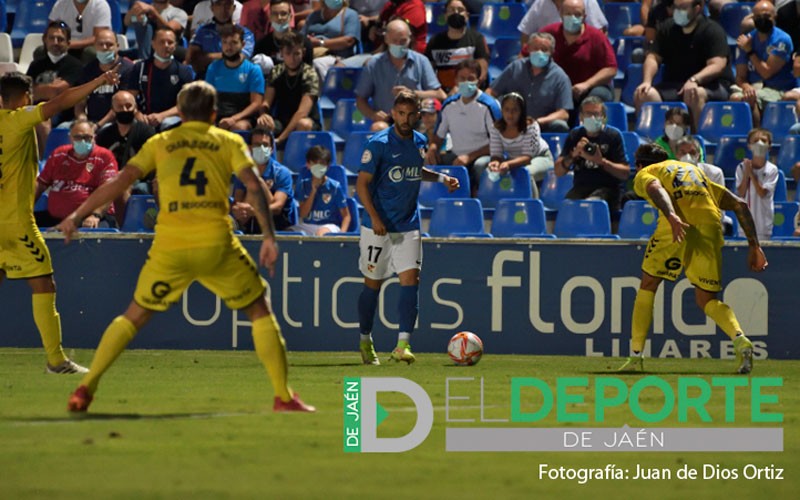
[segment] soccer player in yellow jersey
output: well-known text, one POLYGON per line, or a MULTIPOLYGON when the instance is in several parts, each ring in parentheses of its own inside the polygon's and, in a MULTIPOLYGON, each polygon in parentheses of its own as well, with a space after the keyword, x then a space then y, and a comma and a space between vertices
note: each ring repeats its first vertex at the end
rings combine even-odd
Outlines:
POLYGON ((138 179, 155 171, 159 184, 159 214, 153 243, 139 277, 132 301, 124 314, 115 318, 104 332, 87 374, 69 400, 68 409, 74 412, 85 412, 93 398, 100 378, 155 312, 167 310, 195 280, 222 298, 228 307, 243 310, 252 322, 252 334, 257 355, 265 366, 275 391, 274 410, 313 412, 315 408, 304 403, 287 385, 287 364, 284 339, 265 296, 266 287, 256 265, 233 233, 228 198, 231 174, 236 174, 247 188, 248 196, 264 235, 258 261, 273 274, 278 252, 272 220, 268 210, 265 184, 256 173, 256 166, 243 139, 238 135, 213 126, 216 117, 217 93, 207 82, 199 81, 185 85, 178 95, 177 106, 183 125, 152 137, 113 180, 98 188, 80 207, 57 226, 68 242, 77 230, 78 222, 85 216, 116 198, 138 179))
POLYGON ((60 374, 85 373, 86 369, 66 357, 61 344, 61 321, 55 305, 55 285, 50 255, 33 217, 34 196, 38 171, 38 150, 35 127, 61 111, 72 107, 100 86, 116 84, 118 77, 115 68, 86 84, 68 89, 48 101, 33 106, 33 87, 31 78, 18 72, 7 73, 0 78, 0 96, 2 100, 0 111, 0 283, 5 279, 26 279, 32 290, 32 306, 34 321, 41 337, 47 358, 46 373, 60 374))
POLYGON ((634 191, 660 210, 656 228, 646 248, 642 266, 642 280, 635 300, 632 322, 632 354, 619 371, 641 371, 643 367, 643 351, 646 337, 652 321, 655 294, 663 278, 675 282, 684 267, 688 279, 694 285, 696 303, 733 341, 737 359, 737 373, 744 374, 752 371, 753 346, 742 330, 732 309, 716 297, 721 288, 721 249, 724 244, 720 210, 733 210, 748 240, 749 248, 747 263, 751 271, 762 272, 767 266, 767 260, 760 246, 752 216, 745 202, 725 188, 708 180, 702 169, 689 163, 667 160, 667 152, 658 145, 648 144, 638 147, 635 156, 637 172, 634 183, 634 191))

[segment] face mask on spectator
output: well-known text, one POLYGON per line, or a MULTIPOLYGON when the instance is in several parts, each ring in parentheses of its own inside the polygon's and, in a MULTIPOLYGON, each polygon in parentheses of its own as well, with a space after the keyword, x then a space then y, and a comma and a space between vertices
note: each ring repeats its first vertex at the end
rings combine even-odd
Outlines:
POLYGON ((600 131, 604 126, 604 122, 603 118, 599 117, 590 116, 582 119, 582 124, 588 133, 596 133, 600 131))
POLYGON ((313 164, 310 168, 311 173, 315 178, 320 179, 325 176, 328 168, 326 165, 320 164, 313 164))
POLYGON ((688 10, 682 10, 676 8, 673 12, 673 19, 675 24, 681 27, 685 27, 690 23, 690 19, 688 10))
POLYGON ((765 142, 760 140, 755 143, 749 145, 750 149, 754 157, 762 158, 766 158, 767 154, 769 150, 769 145, 765 142))
POLYGON ((135 113, 132 111, 121 111, 116 113, 116 121, 120 124, 127 125, 131 124, 134 120, 135 113))
POLYGON ((541 68, 545 67, 548 63, 550 59, 550 55, 548 53, 541 51, 534 51, 529 54, 529 59, 531 63, 534 67, 541 68))
POLYGON ((688 153, 679 158, 679 160, 683 162, 688 163, 695 165, 697 164, 697 159, 691 154, 688 153))
POLYGON ((683 137, 685 133, 684 127, 676 124, 670 123, 665 126, 665 133, 668 138, 673 141, 676 141, 683 137))
POLYGON ((289 27, 290 27, 288 22, 284 23, 272 23, 272 27, 275 32, 283 33, 284 32, 288 31, 289 27))
POLYGON ((67 53, 68 52, 65 52, 59 55, 55 55, 51 53, 48 50, 47 54, 52 63, 55 64, 57 63, 65 57, 66 57, 67 53))
POLYGON ((172 55, 166 58, 160 56, 156 53, 154 51, 153 55, 156 61, 163 63, 165 63, 170 62, 175 57, 172 55))
POLYGON ((269 146, 265 146, 257 146, 253 148, 252 153, 253 160, 259 165, 263 165, 267 163, 271 154, 271 149, 269 146))
POLYGON ((469 98, 473 96, 477 93, 478 86, 477 82, 468 81, 458 82, 458 90, 462 97, 469 98))
POLYGON ((341 8, 343 4, 343 0, 324 0, 325 6, 332 10, 337 10, 341 8))
POLYGON ((97 60, 102 64, 108 64, 112 63, 116 59, 116 55, 114 51, 98 51, 96 54, 97 60))
POLYGON ((564 30, 572 34, 580 32, 583 22, 583 17, 572 15, 565 15, 562 19, 564 30))
POLYGON ((488 179, 492 182, 497 182, 500 180, 501 176, 498 172, 494 171, 488 171, 487 175, 488 179))
POLYGON ((76 154, 80 156, 86 155, 92 150, 93 146, 93 142, 89 141, 82 140, 78 140, 72 142, 73 147, 76 154))
POLYGON ((404 58, 407 56, 409 48, 407 46, 403 45, 389 44, 389 51, 392 56, 396 58, 404 58))
POLYGON ((456 30, 460 30, 466 27, 467 21, 464 16, 458 13, 451 13, 447 18, 447 22, 448 26, 456 30))

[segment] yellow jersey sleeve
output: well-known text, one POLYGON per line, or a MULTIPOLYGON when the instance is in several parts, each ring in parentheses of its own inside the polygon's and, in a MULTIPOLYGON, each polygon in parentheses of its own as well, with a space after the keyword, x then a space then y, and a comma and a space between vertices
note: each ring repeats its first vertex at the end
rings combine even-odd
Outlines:
POLYGON ((640 170, 635 177, 634 182, 634 190, 637 195, 648 200, 650 200, 646 190, 647 186, 654 181, 659 180, 659 178, 651 170, 649 166, 647 168, 640 170))
POLYGON ((237 134, 232 134, 230 146, 231 150, 231 156, 232 173, 238 175, 243 169, 256 167, 256 165, 251 155, 249 146, 245 142, 241 136, 237 134))
MULTIPOLYGON (((158 138, 160 138, 161 134, 157 134, 146 141, 140 150, 133 157, 128 160, 128 164, 137 167, 141 172, 141 177, 145 177, 156 169, 156 157, 158 138)), ((120 164, 120 168, 125 167, 120 164)))
POLYGON ((716 206, 719 207, 723 196, 727 189, 725 186, 720 185, 708 180, 708 190, 713 201, 716 206))

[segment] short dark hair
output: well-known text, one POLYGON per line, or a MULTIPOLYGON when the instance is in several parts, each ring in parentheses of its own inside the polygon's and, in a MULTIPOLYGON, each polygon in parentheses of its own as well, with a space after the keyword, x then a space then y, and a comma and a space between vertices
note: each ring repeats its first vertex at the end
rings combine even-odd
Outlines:
POLYGON ((17 71, 13 71, 0 76, 0 96, 5 103, 7 103, 27 93, 32 92, 33 84, 32 78, 17 71))
POLYGON ((284 49, 291 50, 300 47, 304 47, 304 36, 297 32, 293 31, 289 31, 285 33, 279 43, 280 50, 284 49))
POLYGON ((403 104, 409 104, 414 106, 418 111, 420 106, 419 99, 414 92, 407 90, 402 90, 396 95, 394 100, 393 107, 403 104))
POLYGON ((310 148, 307 152, 306 157, 306 161, 310 163, 320 163, 328 165, 330 164, 332 157, 331 152, 326 148, 320 145, 315 145, 310 148))
POLYGON ((285 3, 290 4, 291 6, 291 4, 290 0, 275 0, 270 2, 270 7, 274 5, 285 3))
POLYGON ((237 35, 239 36, 240 41, 244 42, 244 29, 240 25, 232 24, 222 26, 219 33, 220 39, 237 35))
POLYGON ((55 20, 49 22, 44 32, 45 37, 48 32, 52 29, 60 30, 64 32, 67 41, 69 42, 71 39, 71 28, 64 21, 60 20, 55 20))
POLYGON ((659 145, 652 143, 650 144, 645 144, 638 147, 635 153, 635 165, 643 168, 653 164, 659 163, 669 159, 669 154, 659 145))
POLYGON ((665 115, 665 122, 677 116, 680 116, 685 127, 689 127, 691 124, 691 120, 690 115, 688 111, 682 107, 677 106, 668 109, 665 115))
POLYGON ((155 40, 156 37, 159 32, 168 32, 172 33, 175 37, 177 42, 178 36, 178 34, 172 29, 167 26, 159 26, 154 29, 152 37, 152 40, 155 40))
POLYGON ((479 63, 474 59, 467 59, 463 60, 456 65, 455 72, 457 73, 461 70, 466 68, 471 70, 475 72, 480 80, 482 73, 482 69, 479 63))
POLYGON ((251 129, 250 134, 250 142, 252 145, 253 138, 258 135, 265 136, 270 138, 270 144, 274 144, 274 140, 273 136, 271 132, 265 128, 259 126, 251 129))
POLYGON ((449 5, 455 1, 458 1, 463 4, 465 8, 466 6, 465 0, 447 0, 444 6, 446 11, 449 6, 449 5))

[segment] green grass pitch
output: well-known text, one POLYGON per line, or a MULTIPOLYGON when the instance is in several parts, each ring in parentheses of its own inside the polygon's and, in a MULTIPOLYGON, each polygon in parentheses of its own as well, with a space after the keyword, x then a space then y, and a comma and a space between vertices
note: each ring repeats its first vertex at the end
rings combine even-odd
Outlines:
MULTIPOLYGON (((800 361, 756 361, 754 376, 783 378, 779 404, 767 408, 784 414, 784 429, 784 453, 555 453, 445 453, 445 426, 445 413, 445 380, 449 377, 476 377, 474 385, 464 385, 471 401, 450 403, 450 418, 480 418, 478 380, 484 379, 484 417, 509 417, 509 380, 513 377, 539 377, 553 384, 557 377, 608 376, 619 361, 605 358, 505 355, 488 355, 475 367, 453 367, 445 354, 419 354, 416 365, 388 365, 380 352, 383 366, 360 366, 358 353, 290 353, 290 382, 306 401, 319 407, 316 414, 272 414, 272 389, 262 367, 253 352, 191 351, 126 351, 104 377, 88 418, 70 418, 64 407, 80 377, 45 375, 42 349, 0 349, 0 499, 57 498, 105 499, 198 498, 338 499, 343 498, 577 498, 588 495, 595 499, 618 498, 735 499, 795 498, 800 488, 800 393, 797 389, 800 361), (406 377, 426 388, 435 408, 434 426, 425 443, 402 454, 343 453, 343 377, 406 377), (783 468, 783 480, 621 480, 594 480, 582 485, 575 481, 538 478, 541 463, 553 466, 602 468, 609 464, 632 469, 637 465, 675 470, 685 464, 701 470, 704 463, 741 470, 746 464, 783 468)), ((680 376, 729 376, 734 366, 733 360, 646 360, 645 369, 672 382, 680 376)), ((382 394, 378 400, 390 414, 378 429, 380 437, 403 436, 413 427, 416 418, 411 401, 401 394, 382 394)), ((640 427, 626 406, 612 411, 606 424, 590 423, 581 427, 640 427)), ((723 413, 723 399, 714 397, 708 409, 717 420, 723 413)), ((749 412, 749 397, 737 395, 737 412, 749 412)), ((80 350, 74 354, 76 361, 88 363, 93 352, 80 350)), ((685 426, 731 427, 721 421, 704 425, 696 419, 685 426)), ((659 408, 661 398, 643 398, 651 408, 659 408)), ((536 426, 563 426, 550 417, 536 426)), ((673 415, 661 427, 680 426, 673 415)), ((632 384, 638 375, 624 375, 632 384)))

